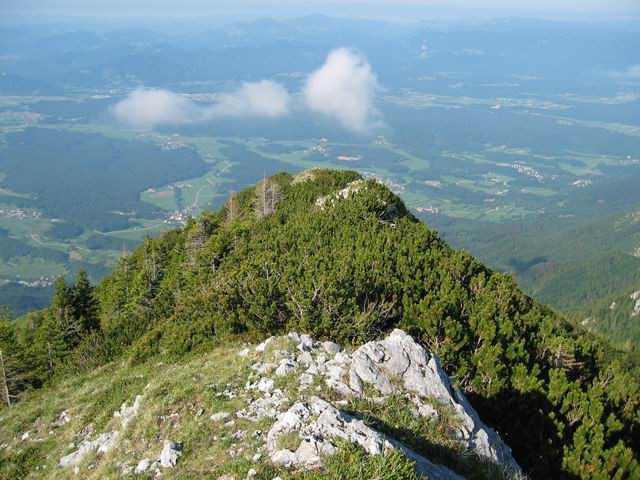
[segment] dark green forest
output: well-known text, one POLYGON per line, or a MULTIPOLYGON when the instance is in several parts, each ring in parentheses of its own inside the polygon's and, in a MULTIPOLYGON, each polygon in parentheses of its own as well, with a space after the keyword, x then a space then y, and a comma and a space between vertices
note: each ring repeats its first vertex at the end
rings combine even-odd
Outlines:
POLYGON ((17 323, 4 319, 0 325, 0 347, 3 351, 11 401, 17 401, 25 392, 117 359, 135 363, 158 360, 175 361, 236 334, 252 340, 293 329, 355 345, 376 338, 395 327, 403 328, 441 359, 443 366, 468 396, 485 421, 496 428, 513 449, 515 458, 531 478, 636 478, 640 473, 640 364, 637 355, 617 351, 605 339, 583 329, 522 293, 511 275, 492 271, 466 252, 451 249, 431 228, 410 215, 401 200, 382 185, 349 171, 313 170, 296 175, 277 174, 231 197, 221 210, 190 220, 185 227, 148 239, 132 253, 122 257, 112 273, 93 288, 84 272, 71 284, 59 279, 51 306, 17 323))
POLYGON ((207 165, 195 150, 187 148, 166 151, 157 146, 139 141, 111 139, 97 134, 85 134, 55 129, 31 128, 5 136, 8 148, 0 150, 0 170, 7 175, 2 184, 5 188, 28 195, 28 198, 11 197, 7 200, 18 207, 39 209, 46 218, 64 219, 68 222, 55 227, 52 232, 53 238, 66 238, 76 236, 86 229, 105 231, 128 228, 131 214, 141 218, 149 218, 158 213, 153 206, 140 200, 139 193, 149 188, 161 186, 179 180, 203 175, 207 170, 207 165))

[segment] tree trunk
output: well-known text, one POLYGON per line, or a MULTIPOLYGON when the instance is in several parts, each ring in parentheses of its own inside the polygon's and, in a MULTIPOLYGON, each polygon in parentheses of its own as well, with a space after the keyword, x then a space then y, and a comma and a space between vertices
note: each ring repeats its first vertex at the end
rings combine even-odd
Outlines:
POLYGON ((51 346, 49 341, 47 341, 48 359, 47 357, 50 376, 50 377, 53 376, 54 372, 53 360, 52 357, 51 346))
POLYGON ((0 388, 4 397, 4 401, 5 401, 8 407, 10 407, 11 403, 8 388, 8 384, 6 372, 4 365, 2 350, 0 350, 0 388))

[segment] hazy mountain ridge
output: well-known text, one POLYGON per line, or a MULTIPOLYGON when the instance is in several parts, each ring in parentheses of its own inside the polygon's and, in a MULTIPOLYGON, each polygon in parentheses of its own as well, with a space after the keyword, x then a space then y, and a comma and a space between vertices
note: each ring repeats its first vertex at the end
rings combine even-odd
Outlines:
POLYGON ((438 72, 474 69, 483 79, 504 79, 504 75, 537 76, 544 70, 554 69, 555 82, 567 88, 577 75, 587 78, 627 69, 629 58, 634 56, 633 46, 639 26, 632 23, 629 29, 612 29, 608 24, 537 21, 529 19, 489 21, 470 26, 402 25, 384 22, 309 16, 290 20, 265 20, 235 23, 221 28, 194 33, 170 35, 147 29, 112 30, 104 32, 82 31, 66 27, 67 31, 53 32, 51 27, 30 28, 27 34, 15 35, 16 27, 0 28, 0 38, 7 38, 3 52, 8 60, 1 64, 5 72, 21 76, 27 81, 46 79, 61 91, 68 87, 95 88, 109 81, 120 87, 142 84, 149 86, 179 85, 184 82, 222 80, 220 72, 225 72, 225 79, 234 73, 235 60, 252 54, 257 61, 243 61, 244 69, 238 73, 249 78, 271 77, 274 64, 282 72, 304 72, 309 65, 320 61, 327 49, 345 46, 355 47, 365 52, 387 86, 413 86, 418 78, 438 72), (287 45, 305 44, 307 55, 282 55, 287 45), (582 42, 589 42, 590 49, 581 48, 582 42), (128 61, 132 56, 138 60, 135 65, 128 61), (565 60, 576 56, 574 64, 565 60), (570 33, 572 41, 566 42, 570 33))

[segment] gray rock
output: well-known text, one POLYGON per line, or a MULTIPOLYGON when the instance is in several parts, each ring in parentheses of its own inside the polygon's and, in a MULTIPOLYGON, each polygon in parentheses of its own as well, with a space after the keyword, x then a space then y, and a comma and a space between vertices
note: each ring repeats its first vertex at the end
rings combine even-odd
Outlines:
POLYGON ((634 317, 640 315, 640 290, 633 293, 630 298, 636 302, 632 311, 631 316, 634 317))
POLYGON ((182 455, 183 445, 179 443, 167 440, 164 444, 164 446, 161 452, 159 459, 160 466, 164 468, 172 468, 176 466, 179 457, 182 455))
POLYGON ((462 392, 452 384, 449 378, 441 367, 436 356, 431 356, 408 335, 404 331, 396 329, 384 340, 365 344, 353 353, 351 368, 365 383, 369 383, 384 396, 396 390, 389 381, 389 377, 398 379, 405 390, 417 394, 418 398, 414 400, 420 413, 430 415, 432 410, 423 403, 419 398, 428 398, 435 399, 452 409, 460 421, 458 436, 464 446, 482 456, 512 471, 521 472, 513 457, 510 448, 504 443, 496 432, 483 423, 462 392))
POLYGON ((64 410, 60 415, 53 423, 57 426, 62 426, 70 422, 70 418, 67 410, 64 410))
POLYGON ((309 335, 305 334, 301 335, 300 336, 300 340, 297 346, 297 349, 302 352, 311 352, 314 347, 314 343, 312 339, 309 335))
POLYGON ((322 456, 336 453, 336 441, 340 439, 346 440, 360 446, 370 455, 386 454, 394 450, 400 450, 416 463, 416 471, 420 474, 436 480, 462 480, 460 476, 443 466, 434 464, 399 442, 389 440, 381 433, 369 427, 363 422, 337 409, 328 402, 317 397, 312 397, 306 402, 298 402, 280 416, 267 435, 266 446, 272 462, 286 467, 297 466, 312 468, 322 464, 322 456), (276 448, 281 434, 298 431, 302 441, 295 452, 276 448))
POLYGON ((352 359, 351 370, 360 378, 362 382, 371 384, 375 388, 383 395, 387 395, 396 392, 394 388, 385 372, 375 364, 384 360, 384 352, 379 349, 373 348, 364 348, 371 344, 367 344, 354 352, 352 359))
POLYGON ((128 406, 126 402, 121 406, 120 410, 114 413, 114 417, 121 419, 121 424, 123 428, 126 428, 131 421, 137 414, 139 410, 143 397, 142 395, 137 395, 132 405, 128 406))
POLYGON ((328 353, 332 355, 334 355, 339 352, 343 350, 342 346, 341 346, 336 343, 330 341, 326 341, 322 343, 322 345, 323 349, 328 353))
POLYGON ((251 369, 261 374, 267 374, 276 369, 278 365, 272 362, 268 362, 262 363, 263 362, 259 362, 251 366, 251 369))
POLYGON ((355 370, 356 369, 350 369, 349 374, 349 387, 358 395, 362 395, 364 391, 364 383, 363 381, 355 370))
POLYGON ((73 466, 81 462, 84 457, 92 451, 96 451, 99 453, 107 453, 115 444, 119 433, 114 431, 102 434, 92 441, 84 440, 78 449, 70 454, 61 458, 59 462, 60 466, 64 467, 73 466))
POLYGON ((297 332, 293 331, 291 332, 289 332, 287 336, 288 338, 296 343, 299 343, 300 341, 300 336, 297 332))
POLYGON ((310 365, 314 362, 313 357, 310 351, 302 351, 297 357, 297 362, 304 365, 310 365))
POLYGON ((147 471, 151 465, 151 461, 150 460, 145 458, 139 462, 135 468, 134 473, 139 474, 143 473, 147 471))
MULTIPOLYGON (((350 354, 332 342, 316 343, 307 335, 290 334, 288 338, 296 343, 297 362, 307 367, 298 380, 302 391, 312 383, 315 375, 323 377, 326 384, 344 398, 364 396, 368 384, 380 394, 370 400, 383 403, 388 395, 398 393, 411 400, 415 407, 414 414, 432 418, 439 415, 432 403, 449 408, 458 419, 457 438, 464 448, 492 461, 515 474, 522 473, 509 448, 496 432, 483 423, 462 392, 454 386, 440 365, 437 357, 429 354, 402 330, 395 330, 382 341, 369 342, 350 354)), ((405 451, 405 447, 390 439, 381 440, 367 429, 366 434, 353 429, 359 425, 354 418, 335 413, 335 407, 320 409, 320 398, 310 402, 298 402, 285 413, 281 413, 284 402, 281 396, 272 396, 273 380, 264 376, 257 384, 248 384, 247 388, 263 391, 265 397, 254 401, 244 410, 237 413, 238 417, 253 420, 266 417, 278 419, 269 434, 276 435, 278 428, 299 432, 303 441, 295 452, 278 449, 273 443, 268 446, 270 460, 283 465, 313 465, 334 446, 331 441, 323 443, 322 438, 345 438, 358 444, 371 454, 383 453, 393 448, 405 451), (305 408, 317 411, 308 414, 304 413, 305 408), (345 424, 349 427, 344 434, 345 424)), ((420 471, 421 465, 439 478, 453 478, 450 471, 440 471, 427 460, 410 451, 406 455, 413 455, 420 471)), ((284 354, 275 374, 282 376, 294 373, 293 360, 284 354)), ((319 385, 315 390, 322 392, 319 385)))
POLYGON ((279 365, 275 372, 276 376, 286 376, 294 372, 298 368, 298 364, 296 361, 285 358, 281 360, 279 365))
POLYGON ((296 454, 289 450, 283 449, 274 451, 270 456, 271 461, 276 465, 280 465, 286 468, 289 468, 297 464, 298 460, 296 454))
POLYGON ((274 380, 269 378, 263 377, 265 378, 260 379, 260 380, 256 386, 256 388, 260 391, 265 393, 269 392, 273 390, 274 384, 274 380))
POLYGON ((288 402, 288 400, 280 389, 275 389, 273 392, 265 393, 264 397, 255 400, 249 403, 247 407, 237 412, 236 415, 239 418, 246 419, 254 422, 266 417, 269 418, 275 418, 277 415, 282 405, 288 402))
POLYGON ((275 340, 275 337, 270 337, 255 347, 255 351, 258 353, 264 353, 267 347, 272 344, 275 340))
POLYGON ((312 384, 314 379, 314 377, 311 373, 305 372, 300 377, 300 386, 302 387, 306 387, 312 384))
POLYGON ((229 415, 229 413, 227 412, 219 412, 214 414, 213 413, 210 417, 209 416, 210 420, 215 421, 217 422, 227 418, 229 415))

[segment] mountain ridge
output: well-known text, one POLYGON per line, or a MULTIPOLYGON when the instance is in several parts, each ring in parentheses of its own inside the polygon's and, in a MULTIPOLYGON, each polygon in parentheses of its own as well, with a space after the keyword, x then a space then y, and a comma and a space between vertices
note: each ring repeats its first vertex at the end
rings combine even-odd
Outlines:
MULTIPOLYGON (((149 240, 120 262, 95 290, 99 326, 77 340, 71 351, 61 351, 55 368, 60 371, 79 372, 123 358, 131 365, 146 364, 159 357, 173 364, 188 354, 206 351, 212 344, 239 335, 255 339, 296 329, 316 337, 359 346, 395 328, 402 328, 427 349, 440 357, 444 368, 489 425, 499 429, 525 472, 533 478, 606 478, 614 475, 638 475, 638 363, 633 356, 614 351, 603 339, 582 330, 520 292, 511 276, 491 271, 468 254, 453 250, 408 212, 401 200, 384 186, 350 171, 313 170, 297 175, 279 174, 233 196, 221 211, 190 220, 186 227, 149 240)), ((61 317, 55 305, 43 314, 32 340, 27 332, 23 341, 38 349, 38 331, 54 338, 57 330, 74 316, 61 317)))

